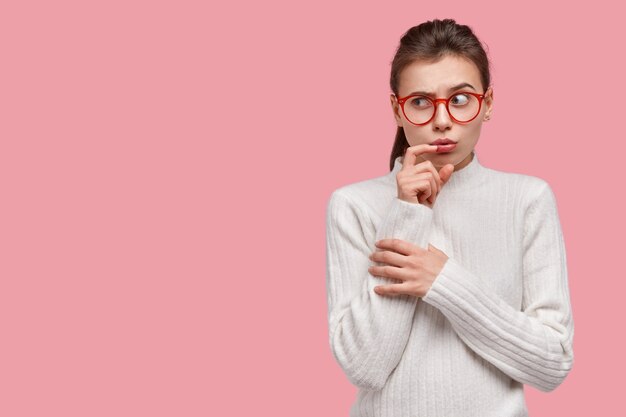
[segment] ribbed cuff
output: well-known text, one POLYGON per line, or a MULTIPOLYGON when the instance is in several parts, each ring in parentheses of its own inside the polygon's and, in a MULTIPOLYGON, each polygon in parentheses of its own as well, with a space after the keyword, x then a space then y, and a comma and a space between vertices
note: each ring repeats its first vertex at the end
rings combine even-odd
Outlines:
POLYGON ((432 209, 422 204, 414 203, 410 203, 395 197, 390 205, 388 214, 377 235, 377 239, 388 238, 396 238, 410 242, 420 246, 424 246, 430 229, 433 213, 432 209))
POLYGON ((444 294, 446 293, 445 289, 449 286, 448 282, 455 279, 455 277, 460 277, 464 274, 453 258, 449 257, 441 270, 433 282, 430 289, 428 291, 422 298, 422 300, 436 307, 439 307, 449 302, 444 294))

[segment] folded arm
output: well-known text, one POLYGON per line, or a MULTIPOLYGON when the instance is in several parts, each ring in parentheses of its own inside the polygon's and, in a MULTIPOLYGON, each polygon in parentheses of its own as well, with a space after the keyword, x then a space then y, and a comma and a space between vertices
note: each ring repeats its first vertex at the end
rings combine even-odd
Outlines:
POLYGON ((573 366, 573 343, 574 327, 569 296, 565 247, 554 195, 547 182, 526 213, 525 220, 523 267, 523 299, 521 311, 515 309, 498 296, 473 273, 467 270, 454 258, 449 258, 427 294, 421 299, 437 308, 446 316, 461 339, 475 352, 515 380, 532 386, 544 392, 552 391, 561 384, 573 366))
MULTIPOLYGON (((390 279, 372 276, 367 269, 372 264, 368 256, 377 249, 366 241, 366 230, 369 220, 349 198, 335 191, 331 197, 327 209, 327 233, 326 237, 328 314, 330 347, 334 357, 352 384, 363 389, 377 390, 383 387, 391 373, 399 363, 409 337, 418 297, 406 295, 388 297, 376 294, 372 289, 378 285, 396 282, 390 279)), ((384 216, 376 232, 376 240, 387 238, 398 238, 425 247, 432 218, 432 208, 394 198, 384 216)))

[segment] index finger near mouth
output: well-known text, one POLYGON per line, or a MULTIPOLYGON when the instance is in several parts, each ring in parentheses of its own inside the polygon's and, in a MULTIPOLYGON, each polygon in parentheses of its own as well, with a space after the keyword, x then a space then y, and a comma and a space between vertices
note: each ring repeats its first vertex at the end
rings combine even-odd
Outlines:
POLYGON ((403 161, 403 169, 407 169, 416 165, 419 154, 420 155, 427 152, 437 152, 437 145, 423 144, 411 146, 406 149, 403 161))

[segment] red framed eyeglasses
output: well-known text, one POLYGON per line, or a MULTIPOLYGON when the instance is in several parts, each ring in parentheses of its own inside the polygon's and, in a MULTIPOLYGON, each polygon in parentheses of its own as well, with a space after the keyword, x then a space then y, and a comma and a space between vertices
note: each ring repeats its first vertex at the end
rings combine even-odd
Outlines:
POLYGON ((399 104, 406 119, 411 123, 415 125, 424 125, 428 123, 435 117, 439 102, 444 103, 447 111, 451 118, 458 123, 467 123, 475 119, 480 112, 485 94, 481 94, 472 92, 457 92, 447 98, 432 98, 427 96, 415 94, 410 95, 400 98, 396 97, 399 104), (456 101, 452 102, 453 98, 456 101))

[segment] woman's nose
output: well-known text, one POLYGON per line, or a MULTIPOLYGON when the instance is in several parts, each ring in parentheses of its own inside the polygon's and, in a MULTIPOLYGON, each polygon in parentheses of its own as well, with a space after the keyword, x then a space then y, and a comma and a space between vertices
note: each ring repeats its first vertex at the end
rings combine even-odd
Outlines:
POLYGON ((435 117, 434 122, 434 126, 441 129, 446 128, 452 125, 452 121, 446 107, 445 103, 438 103, 435 117))

